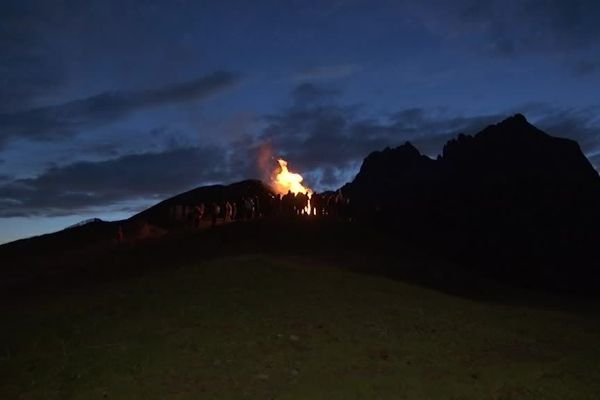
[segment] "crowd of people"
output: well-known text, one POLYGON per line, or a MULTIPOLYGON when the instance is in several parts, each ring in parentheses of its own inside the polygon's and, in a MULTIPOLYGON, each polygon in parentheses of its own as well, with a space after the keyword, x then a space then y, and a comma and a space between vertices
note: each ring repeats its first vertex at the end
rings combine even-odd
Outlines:
POLYGON ((295 194, 290 191, 286 195, 254 196, 247 196, 236 199, 228 199, 221 202, 200 203, 195 205, 176 205, 171 207, 169 211, 169 217, 172 222, 179 223, 192 228, 198 228, 207 223, 213 227, 221 223, 236 221, 252 220, 261 217, 283 217, 302 216, 327 217, 350 221, 352 217, 351 203, 349 198, 343 196, 341 192, 327 193, 312 193, 311 195, 300 193, 295 194))
POLYGON ((332 217, 340 219, 351 220, 352 213, 350 206, 350 199, 343 196, 341 192, 328 193, 320 194, 315 192, 310 195, 299 193, 295 194, 290 191, 283 196, 277 195, 275 200, 278 205, 278 214, 287 216, 296 215, 309 215, 323 217, 332 217))

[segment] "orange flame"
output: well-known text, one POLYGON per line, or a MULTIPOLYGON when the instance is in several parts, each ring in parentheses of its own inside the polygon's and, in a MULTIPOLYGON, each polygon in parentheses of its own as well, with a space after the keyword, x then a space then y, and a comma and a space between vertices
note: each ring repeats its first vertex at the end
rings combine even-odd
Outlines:
POLYGON ((279 172, 275 173, 272 182, 274 190, 281 195, 286 194, 290 191, 294 194, 302 193, 307 195, 309 199, 308 205, 304 210, 306 214, 310 214, 311 210, 310 201, 313 191, 302 184, 303 178, 300 174, 291 172, 288 169, 288 163, 283 159, 278 159, 277 161, 279 165, 279 172))
POLYGON ((277 193, 284 194, 288 193, 290 191, 295 194, 300 193, 307 194, 312 191, 306 187, 302 184, 303 178, 300 174, 294 173, 288 170, 288 162, 282 159, 277 160, 280 169, 278 173, 276 173, 273 180, 274 188, 277 193))

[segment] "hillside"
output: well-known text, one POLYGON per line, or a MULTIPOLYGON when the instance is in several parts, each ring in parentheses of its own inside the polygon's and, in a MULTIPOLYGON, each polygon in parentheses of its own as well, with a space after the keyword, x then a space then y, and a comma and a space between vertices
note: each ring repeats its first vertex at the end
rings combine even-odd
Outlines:
MULTIPOLYGON (((600 272, 595 261, 600 234, 600 178, 575 141, 550 136, 529 123, 524 116, 518 114, 485 129, 473 136, 460 135, 446 143, 441 155, 435 160, 423 155, 411 143, 374 152, 366 157, 355 179, 341 188, 342 199, 334 191, 321 195, 321 203, 331 208, 317 218, 350 222, 354 229, 372 229, 416 251, 437 256, 468 271, 468 275, 491 277, 519 286, 587 294, 596 293, 600 282, 600 272)), ((269 187, 259 180, 247 180, 229 185, 215 185, 200 187, 167 199, 123 221, 108 222, 96 221, 59 232, 0 246, 0 258, 5 264, 0 280, 19 280, 38 273, 52 273, 56 270, 67 270, 91 252, 99 255, 119 244, 163 238, 169 243, 179 235, 205 229, 218 223, 249 219, 238 213, 238 218, 224 217, 225 204, 234 204, 241 210, 247 199, 252 199, 253 217, 273 217, 286 225, 285 212, 269 187), (218 206, 221 211, 212 224, 213 206, 218 206)), ((262 231, 248 232, 241 242, 265 235, 262 231)))
MULTIPOLYGON (((504 305, 463 299, 393 280, 348 271, 344 262, 327 261, 310 256, 284 256, 256 254, 173 263, 167 268, 93 286, 74 287, 60 293, 39 293, 23 304, 3 304, 1 310, 5 328, 0 333, 0 397, 8 399, 195 399, 199 398, 222 399, 348 399, 449 398, 472 399, 596 399, 600 393, 600 320, 596 314, 584 314, 512 304, 504 305)), ((398 266, 411 262, 400 253, 394 263, 398 266)))
MULTIPOLYGON (((222 204, 225 200, 238 199, 249 196, 258 198, 263 200, 269 198, 272 193, 265 184, 257 180, 247 180, 227 185, 218 185, 204 186, 170 197, 147 209, 125 220, 108 222, 97 219, 93 219, 88 223, 73 226, 60 231, 7 243, 0 246, 0 260, 19 260, 27 263, 33 257, 43 258, 97 250, 98 251, 109 248, 117 242, 117 232, 121 227, 125 241, 134 241, 160 237, 171 231, 176 231, 185 228, 186 222, 181 220, 177 221, 173 219, 172 212, 175 207, 192 207, 201 203, 208 206, 213 203, 222 204)), ((208 219, 208 210, 204 218, 208 219)), ((4 276, 8 272, 5 267, 4 276)))

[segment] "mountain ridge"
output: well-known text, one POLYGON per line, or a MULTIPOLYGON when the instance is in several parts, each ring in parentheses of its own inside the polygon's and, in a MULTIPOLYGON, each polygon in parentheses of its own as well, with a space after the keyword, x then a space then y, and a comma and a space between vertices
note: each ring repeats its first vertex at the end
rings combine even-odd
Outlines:
POLYGON ((353 201, 359 219, 373 221, 407 241, 412 241, 425 250, 443 253, 449 258, 475 269, 484 269, 494 275, 515 278, 531 283, 545 279, 550 285, 561 285, 567 281, 568 270, 575 276, 593 278, 589 283, 600 284, 600 274, 589 262, 595 258, 594 248, 600 239, 596 226, 600 226, 600 177, 575 141, 551 136, 530 124, 523 115, 518 114, 485 129, 473 136, 461 135, 447 142, 440 156, 434 160, 420 154, 410 143, 394 148, 372 153, 365 159, 357 177, 342 189, 353 201))
MULTIPOLYGON (((338 190, 350 201, 351 219, 363 224, 374 225, 407 243, 412 243, 423 251, 434 252, 471 270, 534 286, 538 285, 568 289, 584 286, 591 288, 600 284, 600 272, 591 264, 600 235, 596 227, 600 225, 600 177, 575 141, 551 136, 530 124, 523 115, 518 114, 493 125, 472 136, 461 134, 446 143, 441 154, 435 160, 423 154, 409 142, 394 148, 388 148, 370 153, 364 160, 355 178, 338 190)), ((143 239, 181 230, 188 222, 174 217, 178 208, 192 209, 200 203, 208 205, 250 197, 263 205, 272 202, 273 192, 265 183, 258 180, 247 180, 231 184, 204 186, 170 197, 123 221, 93 223, 35 238, 25 239, 0 246, 0 253, 76 251, 88 245, 117 243, 120 229, 127 238, 143 239)))

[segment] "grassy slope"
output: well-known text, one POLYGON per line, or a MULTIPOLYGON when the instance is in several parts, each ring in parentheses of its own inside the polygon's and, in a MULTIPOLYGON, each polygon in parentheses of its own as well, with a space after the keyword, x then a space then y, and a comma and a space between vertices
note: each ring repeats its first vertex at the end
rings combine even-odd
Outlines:
POLYGON ((151 273, 68 294, 43 296, 27 306, 3 306, 0 339, 0 399, 198 399, 271 399, 600 399, 600 322, 596 317, 510 305, 497 305, 466 300, 397 281, 357 273, 302 258, 260 254, 208 260, 168 270, 156 270, 151 273))

